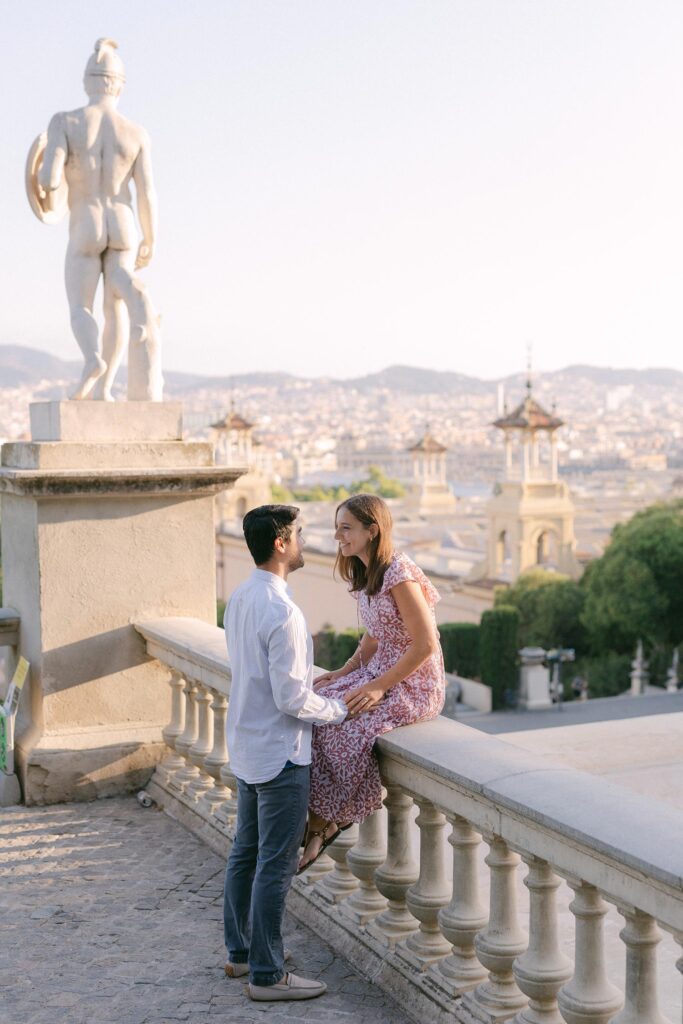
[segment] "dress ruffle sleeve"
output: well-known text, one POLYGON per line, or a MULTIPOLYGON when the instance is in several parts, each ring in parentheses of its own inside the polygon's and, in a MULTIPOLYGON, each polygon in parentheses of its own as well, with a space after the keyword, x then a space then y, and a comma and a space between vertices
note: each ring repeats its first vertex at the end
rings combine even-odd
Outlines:
POLYGON ((387 592, 400 583, 408 581, 418 582, 429 607, 433 608, 440 599, 439 593, 420 567, 418 566, 404 553, 398 552, 394 556, 385 574, 381 592, 387 592))

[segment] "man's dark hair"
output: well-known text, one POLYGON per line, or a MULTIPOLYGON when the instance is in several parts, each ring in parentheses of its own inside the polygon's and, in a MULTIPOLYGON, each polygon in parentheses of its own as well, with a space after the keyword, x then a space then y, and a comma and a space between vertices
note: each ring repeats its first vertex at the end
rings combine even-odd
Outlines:
POLYGON ((286 541, 290 540, 293 525, 299 514, 299 508, 293 506, 276 504, 270 504, 257 507, 249 511, 243 519, 243 529, 247 545, 256 565, 260 566, 269 560, 274 552, 274 546, 276 538, 280 538, 286 541))

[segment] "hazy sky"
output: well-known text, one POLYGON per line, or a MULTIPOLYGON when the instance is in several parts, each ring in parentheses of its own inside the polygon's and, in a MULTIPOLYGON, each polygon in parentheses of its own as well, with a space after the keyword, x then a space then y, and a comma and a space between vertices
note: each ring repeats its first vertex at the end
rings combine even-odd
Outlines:
POLYGON ((518 370, 531 340, 539 370, 580 362, 620 366, 683 365, 683 4, 678 0, 196 0, 59 0, 0 0, 0 86, 4 115, 0 189, 3 243, 0 247, 0 343, 25 343, 71 359, 79 354, 70 333, 61 276, 68 228, 42 226, 30 212, 22 185, 26 152, 53 112, 83 104, 82 72, 97 36, 117 38, 128 78, 119 109, 151 133, 161 217, 157 256, 145 276, 163 318, 166 368, 225 374, 264 368, 347 377, 398 362, 492 377, 518 370))

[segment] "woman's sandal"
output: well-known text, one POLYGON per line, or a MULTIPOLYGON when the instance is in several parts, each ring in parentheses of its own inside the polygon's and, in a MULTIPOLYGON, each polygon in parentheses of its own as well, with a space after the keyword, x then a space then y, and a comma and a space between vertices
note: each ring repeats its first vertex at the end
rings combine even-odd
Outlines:
POLYGON ((312 830, 307 828, 305 836, 304 851, 310 839, 317 836, 322 838, 322 842, 320 848, 314 857, 309 860, 297 869, 296 875, 300 875, 310 867, 339 836, 342 832, 350 828, 354 822, 349 822, 343 825, 339 825, 335 822, 329 822, 319 830, 312 830), (334 825, 337 827, 330 837, 327 832, 334 825))

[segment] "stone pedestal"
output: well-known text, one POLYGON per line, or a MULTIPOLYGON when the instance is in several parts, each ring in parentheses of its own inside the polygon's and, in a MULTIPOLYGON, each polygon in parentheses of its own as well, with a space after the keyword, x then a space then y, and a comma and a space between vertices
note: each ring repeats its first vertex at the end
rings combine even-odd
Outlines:
POLYGON ((544 662, 547 653, 543 648, 531 647, 524 647, 519 653, 521 662, 520 673, 520 705, 528 710, 548 709, 552 707, 552 701, 550 695, 550 680, 549 671, 544 662))
POLYGON ((88 799, 142 787, 165 750, 161 733, 169 718, 168 670, 146 656, 143 643, 131 624, 135 620, 170 615, 190 616, 215 622, 215 567, 214 494, 230 486, 242 470, 214 466, 212 444, 182 442, 181 405, 172 403, 53 402, 31 407, 32 442, 3 445, 0 472, 4 601, 21 615, 19 650, 32 664, 20 705, 16 730, 16 761, 26 804, 88 799))

